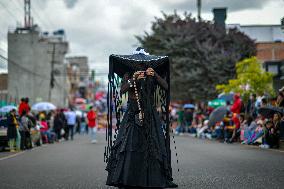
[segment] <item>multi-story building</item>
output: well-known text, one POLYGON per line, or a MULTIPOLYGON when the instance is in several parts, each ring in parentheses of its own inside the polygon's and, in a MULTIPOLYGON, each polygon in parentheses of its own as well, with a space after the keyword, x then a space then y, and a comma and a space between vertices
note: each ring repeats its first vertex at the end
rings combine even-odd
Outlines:
POLYGON ((49 101, 59 107, 64 107, 68 105, 68 100, 69 84, 67 76, 66 78, 67 68, 67 64, 64 62, 66 54, 68 50, 68 42, 65 40, 64 31, 62 30, 57 31, 52 34, 45 33, 41 33, 38 27, 34 26, 35 27, 23 28, 17 28, 14 30, 8 32, 8 93, 12 96, 19 98, 24 97, 29 97, 32 104, 39 101, 49 101))
POLYGON ((72 57, 67 57, 66 59, 69 66, 69 74, 68 72, 69 79, 71 83, 71 94, 74 100, 76 97, 85 98, 85 99, 89 98, 89 76, 90 78, 89 69, 88 58, 85 56, 76 56, 72 57))
POLYGON ((263 64, 266 70, 275 74, 274 81, 274 88, 277 90, 283 86, 284 86, 284 32, 281 25, 248 25, 230 24, 226 26, 229 28, 237 28, 243 32, 256 42, 257 53, 257 57, 263 64))

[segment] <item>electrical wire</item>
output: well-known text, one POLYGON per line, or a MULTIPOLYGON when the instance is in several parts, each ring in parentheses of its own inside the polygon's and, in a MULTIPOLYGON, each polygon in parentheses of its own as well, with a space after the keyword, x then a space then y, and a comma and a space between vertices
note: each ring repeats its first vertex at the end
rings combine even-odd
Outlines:
POLYGON ((21 71, 24 71, 31 74, 35 76, 37 76, 41 78, 49 78, 47 77, 46 77, 40 74, 34 72, 22 66, 21 66, 15 62, 5 57, 0 54, 0 58, 4 60, 8 61, 8 63, 10 63, 21 69, 21 71))
MULTIPOLYGON (((46 23, 48 23, 47 26, 48 24, 51 28, 55 28, 54 25, 50 20, 48 15, 46 15, 44 11, 41 11, 41 12, 44 16, 46 23)), ((39 16, 37 17, 42 17, 40 16, 39 15, 35 10, 36 8, 36 10, 40 10, 39 6, 40 8, 39 1, 34 1, 34 4, 33 4, 35 8, 34 10, 32 5, 31 7, 32 9, 35 14, 39 16)))
POLYGON ((14 18, 17 23, 18 19, 5 5, 6 4, 3 4, 0 0, 0 5, 4 8, 9 15, 14 18))

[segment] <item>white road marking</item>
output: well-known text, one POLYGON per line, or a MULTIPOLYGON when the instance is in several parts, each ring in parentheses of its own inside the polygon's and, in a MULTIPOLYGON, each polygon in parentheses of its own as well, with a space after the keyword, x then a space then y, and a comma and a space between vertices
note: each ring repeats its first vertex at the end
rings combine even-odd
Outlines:
POLYGON ((22 154, 26 152, 24 151, 17 153, 1 158, 0 157, 0 161, 12 158, 22 154))

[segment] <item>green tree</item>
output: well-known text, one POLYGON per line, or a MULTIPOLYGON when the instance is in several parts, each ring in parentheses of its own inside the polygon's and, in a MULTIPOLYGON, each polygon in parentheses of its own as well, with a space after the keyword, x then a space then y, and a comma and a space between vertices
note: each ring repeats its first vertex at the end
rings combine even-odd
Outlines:
POLYGON ((136 36, 142 47, 152 54, 163 55, 168 55, 170 59, 172 99, 177 100, 203 100, 215 98, 217 92, 215 88, 216 84, 224 83, 229 79, 235 77, 235 63, 244 58, 254 56, 256 51, 254 41, 236 29, 232 29, 226 30, 215 25, 208 21, 197 22, 191 15, 186 13, 182 16, 178 15, 176 12, 170 15, 164 14, 162 18, 156 18, 152 25, 152 33, 146 33, 142 36, 136 36))
POLYGON ((256 57, 250 57, 252 58, 248 58, 241 61, 236 64, 236 79, 233 79, 229 80, 227 84, 225 84, 217 85, 216 88, 218 91, 227 93, 232 92, 240 93, 240 94, 246 98, 251 94, 257 94, 261 95, 265 94, 274 95, 273 84, 273 74, 266 71, 262 69, 261 63, 258 61, 256 57))

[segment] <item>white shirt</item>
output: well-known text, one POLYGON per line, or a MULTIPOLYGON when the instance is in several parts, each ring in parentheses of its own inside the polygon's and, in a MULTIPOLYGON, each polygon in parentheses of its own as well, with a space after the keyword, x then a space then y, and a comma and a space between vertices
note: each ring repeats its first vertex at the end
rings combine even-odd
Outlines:
POLYGON ((76 123, 76 113, 74 111, 70 111, 66 113, 67 123, 69 125, 75 125, 76 123))

